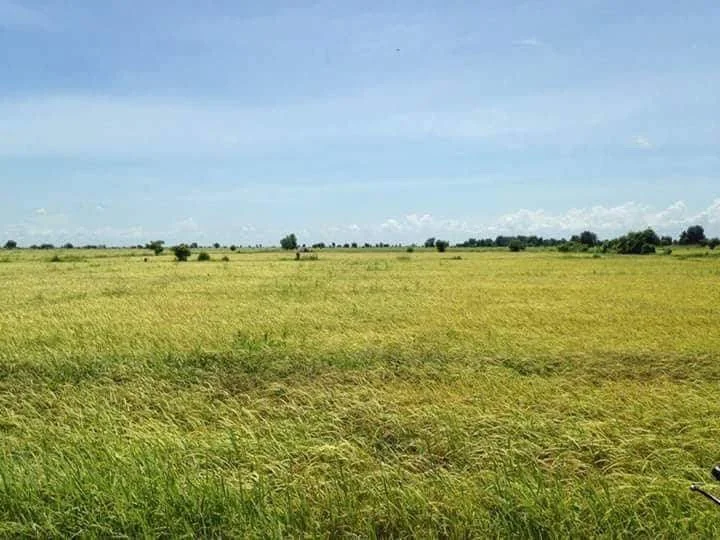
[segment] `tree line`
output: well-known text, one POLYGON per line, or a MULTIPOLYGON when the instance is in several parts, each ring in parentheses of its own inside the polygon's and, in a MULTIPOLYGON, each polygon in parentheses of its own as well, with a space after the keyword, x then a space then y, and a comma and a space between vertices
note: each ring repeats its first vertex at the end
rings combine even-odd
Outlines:
MULTIPOLYGON (((682 231, 678 238, 667 236, 660 236, 651 228, 638 231, 632 231, 616 238, 600 240, 597 234, 587 230, 568 239, 545 238, 535 235, 519 235, 513 236, 499 235, 494 238, 470 238, 454 245, 461 248, 506 248, 512 251, 521 251, 527 248, 549 247, 556 248, 561 252, 586 251, 593 248, 625 254, 642 254, 655 253, 659 247, 668 248, 673 245, 696 245, 713 249, 720 245, 720 237, 707 238, 703 226, 695 225, 682 231)), ((286 250, 340 248, 350 249, 363 248, 397 248, 406 247, 401 244, 377 243, 373 244, 366 242, 361 245, 357 242, 345 243, 314 243, 309 246, 299 243, 296 235, 292 233, 280 239, 280 247, 286 250)), ((192 250, 202 248, 194 242, 189 244, 180 244, 171 248, 178 260, 187 260, 192 250)), ((147 249, 160 256, 165 250, 165 242, 161 240, 154 240, 142 245, 132 246, 139 249, 147 249)), ((422 245, 426 248, 433 248, 443 253, 451 244, 446 240, 430 237, 422 245)), ((53 244, 44 243, 39 245, 30 245, 29 249, 57 249, 53 244)), ((9 239, 4 246, 5 250, 19 249, 18 242, 9 239)), ((84 249, 106 249, 106 245, 86 245, 77 247, 84 249)), ((66 249, 76 248, 70 242, 59 247, 66 249)), ((209 247, 217 249, 224 247, 218 242, 209 247)), ((242 246, 230 245, 229 249, 234 252, 242 246)), ((246 247, 263 248, 261 244, 246 247)), ((413 244, 408 249, 417 247, 413 244)))

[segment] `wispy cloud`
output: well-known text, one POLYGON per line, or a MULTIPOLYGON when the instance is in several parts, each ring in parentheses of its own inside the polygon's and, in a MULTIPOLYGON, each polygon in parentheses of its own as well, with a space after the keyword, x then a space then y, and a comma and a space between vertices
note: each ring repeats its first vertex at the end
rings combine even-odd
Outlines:
POLYGON ((633 143, 637 146, 644 149, 650 149, 654 148, 652 143, 648 138, 644 136, 639 135, 633 137, 633 143))

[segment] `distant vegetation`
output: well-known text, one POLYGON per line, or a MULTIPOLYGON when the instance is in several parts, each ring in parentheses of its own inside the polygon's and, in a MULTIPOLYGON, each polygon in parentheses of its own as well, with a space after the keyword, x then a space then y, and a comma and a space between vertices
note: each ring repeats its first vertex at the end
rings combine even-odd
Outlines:
POLYGON ((173 247, 173 252, 177 261, 180 262, 184 262, 188 260, 192 253, 190 248, 184 244, 180 244, 180 245, 173 247))
MULTIPOLYGON (((660 248, 674 245, 706 247, 712 251, 720 245, 720 238, 716 237, 710 238, 706 237, 704 229, 701 225, 694 225, 682 231, 677 239, 667 236, 659 236, 651 227, 641 231, 631 231, 619 237, 602 240, 595 232, 586 230, 569 238, 546 238, 535 235, 519 235, 513 236, 499 235, 494 238, 471 238, 455 244, 455 248, 504 248, 516 252, 531 248, 554 248, 562 252, 586 252, 592 249, 603 253, 614 252, 621 254, 653 254, 660 248)), ((316 242, 309 245, 315 250, 334 249, 406 248, 414 246, 381 242, 359 244, 358 242, 316 242)), ((306 248, 306 244, 300 244, 295 233, 291 233, 280 239, 280 247, 285 250, 294 250, 306 248)), ((429 236, 422 245, 426 248, 444 252, 451 247, 450 242, 429 236)), ((153 240, 144 245, 132 246, 137 248, 152 250, 157 256, 165 252, 165 242, 161 240, 153 240)), ((172 249, 178 260, 187 260, 187 258, 177 258, 176 248, 182 246, 190 250, 202 248, 196 241, 188 244, 181 244, 172 249)), ((242 247, 234 244, 224 248, 218 241, 204 248, 225 249, 236 251, 242 247)), ((55 245, 47 242, 39 245, 33 244, 29 248, 49 250, 56 249, 55 245)), ((16 249, 20 247, 17 241, 9 240, 3 245, 6 250, 16 249)), ((84 245, 81 249, 105 249, 106 245, 84 245)), ((74 244, 66 243, 61 246, 66 249, 74 248, 74 244)), ((262 244, 246 247, 263 248, 262 244)))

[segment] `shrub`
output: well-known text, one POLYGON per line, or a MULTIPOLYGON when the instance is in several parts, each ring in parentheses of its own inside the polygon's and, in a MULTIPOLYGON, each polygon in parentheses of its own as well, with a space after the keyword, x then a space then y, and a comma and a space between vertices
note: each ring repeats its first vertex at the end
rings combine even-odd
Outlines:
POLYGON ((223 256, 221 260, 223 262, 229 262, 230 260, 230 258, 226 255, 227 256, 223 256))
POLYGON ((217 243, 217 242, 213 244, 213 246, 215 249, 219 249, 221 247, 220 243, 217 243))
POLYGON ((673 250, 671 248, 667 247, 663 250, 663 254, 668 256, 672 254, 673 250))
POLYGON ((237 250, 237 246, 233 245, 231 245, 230 248, 230 250, 234 252, 235 251, 237 250))
POLYGON ((446 251, 447 247, 449 246, 449 242, 444 240, 436 240, 435 245, 437 251, 442 253, 446 251))
POLYGON ((50 260, 50 262, 55 263, 57 263, 62 262, 60 257, 56 254, 50 260))
POLYGON ((521 241, 517 239, 514 239, 509 242, 508 247, 510 251, 514 252, 518 252, 526 249, 526 247, 521 241))
POLYGON ((641 246, 640 250, 640 254, 648 254, 655 253, 656 251, 655 245, 647 243, 646 243, 641 246))
POLYGON ((211 256, 206 252, 202 252, 198 254, 197 260, 201 262, 205 261, 209 261, 211 260, 211 256))
POLYGON ((192 253, 189 247, 185 244, 180 244, 180 245, 173 247, 173 252, 178 262, 184 262, 188 260, 192 253))
POLYGON ((709 247, 709 249, 713 250, 718 246, 720 245, 720 238, 716 237, 709 239, 707 243, 707 247, 709 247))
POLYGON ((406 249, 407 254, 408 253, 412 253, 414 252, 414 248, 412 246, 408 246, 406 249))

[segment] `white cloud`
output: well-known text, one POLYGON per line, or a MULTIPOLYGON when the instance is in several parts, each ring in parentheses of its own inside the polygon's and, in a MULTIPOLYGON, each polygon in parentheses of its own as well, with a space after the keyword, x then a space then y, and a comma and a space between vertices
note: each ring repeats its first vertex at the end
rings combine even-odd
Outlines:
POLYGON ((683 201, 678 201, 660 210, 634 202, 629 202, 615 206, 599 205, 581 208, 573 208, 563 212, 548 212, 542 209, 524 209, 501 215, 493 219, 473 221, 437 218, 429 214, 412 214, 399 218, 389 218, 377 226, 360 227, 358 232, 382 239, 382 234, 409 241, 418 241, 424 237, 444 235, 454 240, 461 240, 469 237, 523 234, 535 234, 541 236, 565 237, 589 229, 605 237, 615 236, 630 231, 653 226, 658 232, 676 235, 685 227, 695 224, 713 227, 720 225, 720 199, 716 199, 709 207, 699 212, 692 212, 683 201))
POLYGON ((649 149, 653 148, 653 144, 652 143, 647 137, 638 135, 638 136, 633 137, 633 143, 640 148, 649 149))
POLYGON ((47 214, 47 210, 44 208, 39 208, 34 211, 34 214, 40 216, 45 215, 47 214))

